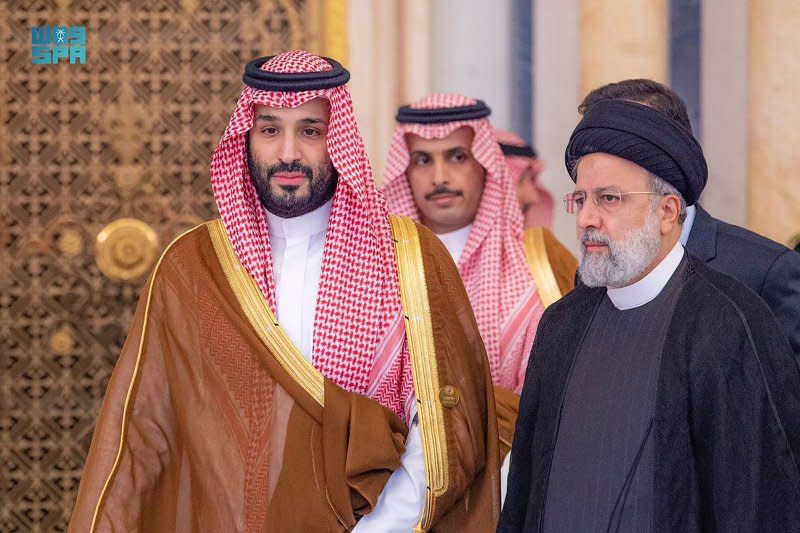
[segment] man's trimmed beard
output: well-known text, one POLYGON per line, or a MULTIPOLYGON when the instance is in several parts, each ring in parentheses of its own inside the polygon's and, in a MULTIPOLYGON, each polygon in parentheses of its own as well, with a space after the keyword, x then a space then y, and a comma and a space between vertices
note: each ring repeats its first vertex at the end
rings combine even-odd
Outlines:
POLYGON ((296 162, 289 164, 282 162, 271 166, 267 166, 255 160, 248 146, 248 164, 251 180, 261 203, 269 212, 283 218, 293 218, 313 211, 320 207, 333 197, 338 181, 338 173, 330 161, 314 169, 296 162), (299 188, 282 187, 282 195, 274 195, 271 189, 271 177, 280 172, 303 173, 309 181, 309 191, 307 195, 300 197, 296 194, 299 188))
POLYGON ((656 212, 650 211, 643 225, 630 232, 626 237, 615 242, 601 232, 590 228, 583 232, 579 249, 580 262, 579 277, 584 284, 591 287, 623 287, 641 275, 656 258, 661 248, 661 238, 659 220, 656 212), (608 244, 607 253, 586 253, 585 244, 588 240, 608 244))

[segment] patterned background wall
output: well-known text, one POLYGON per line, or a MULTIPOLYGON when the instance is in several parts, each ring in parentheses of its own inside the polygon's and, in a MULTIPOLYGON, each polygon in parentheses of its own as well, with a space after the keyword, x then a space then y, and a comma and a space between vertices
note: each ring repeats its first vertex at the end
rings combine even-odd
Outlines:
POLYGON ((122 344, 150 262, 179 232, 216 215, 208 179, 209 156, 222 134, 240 90, 243 65, 251 58, 296 47, 319 49, 323 12, 321 0, 240 1, 236 0, 178 0, 140 3, 121 0, 47 1, 0 1, 0 300, 0 532, 65 530, 107 380, 122 344), (31 26, 80 25, 87 27, 86 64, 32 65, 31 60, 31 26), (104 244, 98 249, 97 237, 105 227, 104 244), (121 219, 138 219, 133 223, 107 224, 121 219), (133 278, 125 282, 108 276, 133 278))

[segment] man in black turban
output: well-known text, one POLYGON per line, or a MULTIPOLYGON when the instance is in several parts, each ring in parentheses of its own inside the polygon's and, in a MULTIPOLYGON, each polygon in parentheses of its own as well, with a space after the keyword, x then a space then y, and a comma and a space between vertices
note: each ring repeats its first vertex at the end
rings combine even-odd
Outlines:
POLYGON ((688 255, 680 241, 687 205, 695 204, 707 180, 707 168, 701 147, 685 127, 645 102, 606 98, 587 107, 566 148, 566 165, 576 189, 565 197, 566 210, 577 215, 581 285, 544 311, 530 358, 513 443, 508 488, 499 531, 800 531, 800 373, 789 343, 765 302, 742 284, 688 255))
MULTIPOLYGON (((687 196, 686 220, 682 226, 681 241, 689 254, 703 261, 712 268, 730 276, 746 285, 760 296, 772 310, 782 330, 788 337, 798 363, 800 363, 800 258, 785 246, 741 227, 726 223, 711 216, 699 203, 695 203, 687 196)), ((601 102, 620 101, 638 102, 653 108, 675 121, 676 125, 691 133, 692 128, 684 102, 674 91, 656 82, 638 79, 609 84, 592 91, 585 99, 579 109, 582 114, 586 114, 601 102)), ((697 185, 705 181, 705 169, 696 169, 695 174, 689 169, 689 176, 696 176, 697 185)), ((652 170, 655 174, 671 182, 670 176, 660 174, 657 168, 652 170)))

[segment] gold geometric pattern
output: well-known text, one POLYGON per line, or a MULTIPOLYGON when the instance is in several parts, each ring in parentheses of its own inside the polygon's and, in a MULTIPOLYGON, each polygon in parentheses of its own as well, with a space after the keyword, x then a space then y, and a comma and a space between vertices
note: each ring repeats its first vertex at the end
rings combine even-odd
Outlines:
POLYGON ((127 282, 110 280, 100 272, 95 259, 95 239, 102 227, 119 218, 137 218, 155 230, 162 248, 183 230, 216 216, 208 175, 210 155, 223 132, 241 89, 243 65, 250 59, 297 47, 319 52, 321 0, 174 0, 162 2, 137 2, 122 0, 0 0, 0 295, 0 532, 66 530, 100 403, 113 365, 124 341, 145 276, 127 282), (82 25, 87 29, 86 64, 31 65, 31 26, 82 25))

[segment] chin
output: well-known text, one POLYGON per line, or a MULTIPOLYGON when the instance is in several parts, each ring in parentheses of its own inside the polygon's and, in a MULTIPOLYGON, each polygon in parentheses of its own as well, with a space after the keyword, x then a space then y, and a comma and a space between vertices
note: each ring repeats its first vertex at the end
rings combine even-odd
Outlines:
POLYGON ((301 185, 277 185, 274 190, 277 195, 299 197, 306 195, 308 191, 301 185))
MULTIPOLYGON (((457 221, 452 217, 443 216, 439 216, 434 219, 439 225, 451 227, 457 224, 457 221)), ((442 214, 441 212, 440 215, 442 214)))

